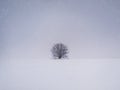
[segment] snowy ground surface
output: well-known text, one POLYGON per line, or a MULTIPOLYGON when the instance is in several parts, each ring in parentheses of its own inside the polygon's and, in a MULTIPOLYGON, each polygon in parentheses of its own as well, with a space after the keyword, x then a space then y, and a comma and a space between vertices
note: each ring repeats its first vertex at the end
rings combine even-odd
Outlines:
POLYGON ((71 60, 39 60, 35 59, 37 60, 12 60, 1 62, 0 69, 0 90, 120 90, 120 60, 118 59, 91 59, 71 60))

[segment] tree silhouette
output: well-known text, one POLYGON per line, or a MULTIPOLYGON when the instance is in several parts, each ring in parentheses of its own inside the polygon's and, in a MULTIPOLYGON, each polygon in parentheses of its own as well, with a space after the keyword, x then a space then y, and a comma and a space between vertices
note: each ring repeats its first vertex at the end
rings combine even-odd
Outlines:
POLYGON ((65 45, 61 43, 58 43, 54 45, 51 50, 52 54, 54 59, 58 59, 67 58, 68 56, 67 57, 68 51, 67 45, 66 47, 65 45))

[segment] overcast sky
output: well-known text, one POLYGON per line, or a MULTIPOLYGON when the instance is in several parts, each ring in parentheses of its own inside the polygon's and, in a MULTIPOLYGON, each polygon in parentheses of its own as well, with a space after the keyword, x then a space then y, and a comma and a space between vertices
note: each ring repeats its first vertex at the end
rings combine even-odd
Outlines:
POLYGON ((50 50, 53 44, 56 43, 61 42, 67 45, 69 49, 70 53, 69 57, 74 59, 85 58, 119 58, 120 56, 120 1, 118 0, 0 0, 0 30, 1 56, 7 58, 51 58, 51 54, 50 50))

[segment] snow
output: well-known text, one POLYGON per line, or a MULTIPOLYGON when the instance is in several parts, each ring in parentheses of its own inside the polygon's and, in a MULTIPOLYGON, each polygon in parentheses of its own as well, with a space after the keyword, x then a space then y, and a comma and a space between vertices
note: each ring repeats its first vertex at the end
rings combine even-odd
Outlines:
POLYGON ((19 60, 7 60, 1 63, 1 67, 0 72, 1 73, 0 78, 0 90, 119 90, 120 88, 119 84, 120 82, 120 69, 119 71, 120 65, 120 60, 118 59, 88 59, 64 60, 51 60, 53 59, 43 60, 36 59, 26 60, 23 59, 19 60))

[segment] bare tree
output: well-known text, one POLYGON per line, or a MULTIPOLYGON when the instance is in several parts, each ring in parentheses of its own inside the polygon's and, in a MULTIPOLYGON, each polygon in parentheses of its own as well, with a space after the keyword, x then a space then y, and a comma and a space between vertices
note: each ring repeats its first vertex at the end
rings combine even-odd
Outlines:
POLYGON ((58 59, 67 58, 68 56, 67 57, 68 51, 67 45, 66 47, 65 45, 61 43, 58 43, 54 45, 51 50, 53 57, 53 58, 58 59))

